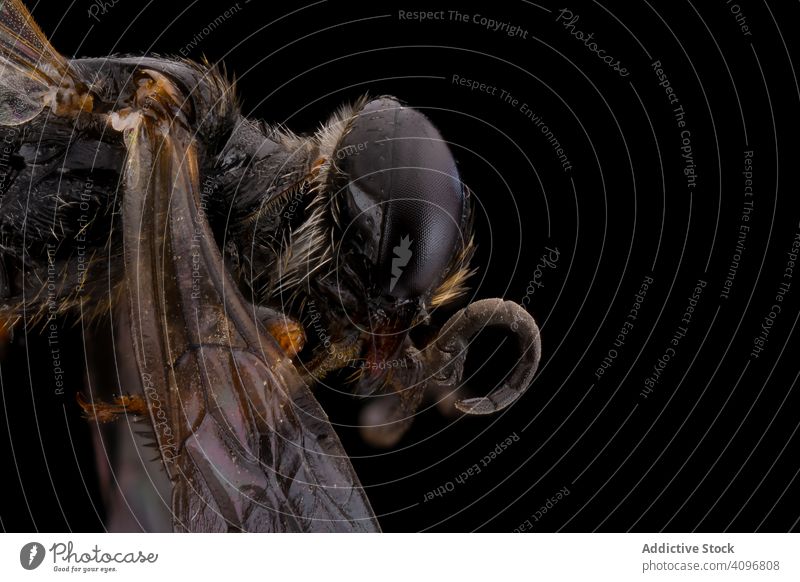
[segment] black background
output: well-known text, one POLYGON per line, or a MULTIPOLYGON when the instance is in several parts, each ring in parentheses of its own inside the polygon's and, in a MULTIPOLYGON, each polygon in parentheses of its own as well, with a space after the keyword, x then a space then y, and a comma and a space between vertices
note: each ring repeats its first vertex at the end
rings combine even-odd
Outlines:
MULTIPOLYGON (((523 399, 497 417, 446 419, 434 407, 421 412, 413 428, 396 449, 378 452, 361 443, 352 428, 339 430, 385 531, 557 531, 784 531, 798 528, 798 333, 800 279, 793 280, 759 358, 750 357, 753 342, 773 304, 800 220, 795 147, 800 92, 791 59, 797 59, 798 4, 785 2, 668 1, 539 3, 493 2, 479 9, 459 9, 522 27, 527 39, 449 19, 453 4, 325 2, 303 5, 244 1, 208 35, 201 31, 235 4, 121 0, 89 18, 90 2, 81 2, 27 4, 55 47, 67 56, 102 56, 112 53, 178 54, 200 35, 186 56, 223 62, 236 78, 245 113, 304 132, 313 131, 338 105, 365 93, 394 95, 427 113, 454 148, 464 179, 477 196, 478 275, 473 279, 474 297, 503 297, 521 302, 546 247, 559 249, 555 268, 545 268, 528 306, 542 330, 543 358, 537 378, 523 399), (687 188, 680 132, 665 93, 651 65, 659 59, 685 111, 697 175, 695 188, 687 188), (645 379, 668 347, 699 278, 707 282, 687 331, 652 394, 641 397, 645 379), (622 78, 555 20, 564 6, 581 17, 574 28, 594 33, 597 44, 622 62, 630 74, 622 78), (634 326, 605 375, 595 378, 646 276, 654 277, 634 326), (568 154, 572 169, 565 172, 542 131, 519 110, 523 102, 540 115, 568 154), (749 222, 742 223, 744 150, 753 150, 753 207, 749 222), (750 227, 728 299, 720 296, 733 257, 741 223, 750 227), (445 20, 421 22, 400 19, 398 11, 445 9, 445 20), (453 74, 498 87, 496 96, 454 84, 453 74), (480 460, 513 433, 519 439, 483 468, 480 460), (566 486, 570 493, 542 514, 535 513, 566 486), (738 5, 752 34, 744 35, 731 9, 738 5), (478 462, 483 470, 459 484, 454 479, 478 462), (501 88, 520 99, 516 106, 500 99, 501 88), (453 490, 425 502, 426 494, 440 487, 453 490)), ((45 338, 20 333, 2 363, 2 440, 12 445, 3 456, 2 528, 11 531, 95 531, 103 525, 89 432, 72 397, 81 386, 85 366, 80 327, 69 326, 63 344, 69 383, 64 395, 54 394, 45 338)), ((321 394, 336 422, 348 425, 357 419, 354 401, 321 394)), ((471 385, 476 390, 505 364, 491 359, 471 385)), ((483 364, 498 338, 479 340, 472 353, 483 364)))

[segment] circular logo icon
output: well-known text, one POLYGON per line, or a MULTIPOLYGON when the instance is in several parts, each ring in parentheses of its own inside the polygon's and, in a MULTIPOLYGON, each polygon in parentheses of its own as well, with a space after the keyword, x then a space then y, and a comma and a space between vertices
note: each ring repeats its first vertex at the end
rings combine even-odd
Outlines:
POLYGON ((40 566, 44 559, 46 552, 44 546, 37 542, 30 542, 23 546, 20 552, 20 562, 23 568, 27 570, 32 570, 40 566))

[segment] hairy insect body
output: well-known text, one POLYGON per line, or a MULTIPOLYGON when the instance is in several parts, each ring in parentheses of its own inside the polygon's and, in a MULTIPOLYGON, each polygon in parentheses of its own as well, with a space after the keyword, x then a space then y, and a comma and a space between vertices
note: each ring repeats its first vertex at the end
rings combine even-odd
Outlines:
POLYGON ((304 136, 243 117, 231 86, 215 67, 179 59, 127 57, 67 60, 53 49, 19 0, 0 1, 0 126, 4 131, 0 178, 0 316, 4 329, 25 315, 27 325, 79 313, 89 319, 102 317, 117 306, 124 315, 124 337, 114 357, 127 367, 141 392, 109 403, 81 401, 85 415, 100 423, 131 413, 147 418, 169 482, 174 531, 378 531, 379 525, 351 463, 310 386, 335 371, 350 367, 354 394, 376 396, 362 411, 362 436, 376 446, 391 446, 406 432, 426 390, 454 393, 459 387, 471 338, 487 326, 500 326, 514 335, 520 355, 516 365, 488 395, 455 400, 455 407, 466 414, 489 414, 513 404, 528 388, 541 356, 538 328, 528 312, 515 303, 496 299, 477 301, 457 311, 440 329, 430 329, 429 310, 451 306, 466 294, 473 249, 470 196, 448 144, 427 116, 392 97, 363 98, 338 110, 311 135, 304 136))

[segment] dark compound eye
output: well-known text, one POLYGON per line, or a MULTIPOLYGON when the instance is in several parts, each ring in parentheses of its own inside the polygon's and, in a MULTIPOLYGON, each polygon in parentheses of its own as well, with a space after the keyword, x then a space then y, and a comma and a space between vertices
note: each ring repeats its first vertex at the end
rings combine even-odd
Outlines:
POLYGON ((424 115, 388 97, 370 101, 361 111, 351 130, 340 143, 336 154, 338 166, 349 179, 341 209, 344 227, 358 236, 360 248, 371 264, 373 278, 382 294, 402 299, 424 296, 440 282, 455 253, 461 244, 466 216, 466 200, 454 158, 438 131, 424 115))

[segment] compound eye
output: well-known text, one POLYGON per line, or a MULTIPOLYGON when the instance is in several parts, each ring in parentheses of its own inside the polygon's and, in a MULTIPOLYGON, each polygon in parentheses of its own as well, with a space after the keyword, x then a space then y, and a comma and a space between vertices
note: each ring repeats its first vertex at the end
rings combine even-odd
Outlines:
POLYGON ((381 294, 406 299, 424 296, 437 286, 462 241, 466 215, 466 201, 456 164, 450 149, 432 123, 418 111, 402 106, 394 99, 382 98, 370 102, 362 109, 351 130, 340 143, 337 153, 339 167, 349 178, 342 207, 343 224, 371 265, 373 280, 381 294))

